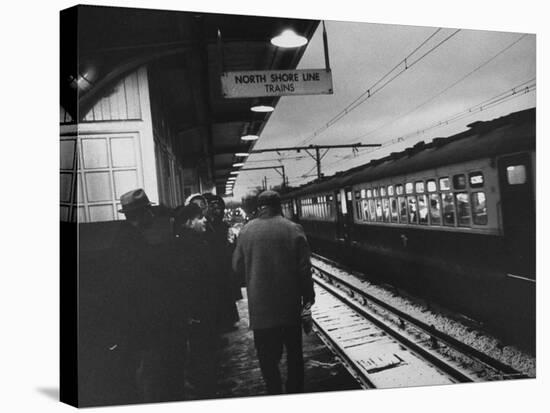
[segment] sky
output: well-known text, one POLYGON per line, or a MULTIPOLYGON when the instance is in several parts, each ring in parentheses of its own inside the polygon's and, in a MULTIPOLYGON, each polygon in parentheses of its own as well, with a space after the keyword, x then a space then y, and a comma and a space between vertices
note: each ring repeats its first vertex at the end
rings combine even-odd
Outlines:
MULTIPOLYGON (((356 142, 382 144, 381 148, 362 149, 354 155, 352 149, 331 149, 322 160, 322 172, 327 176, 404 149, 420 141, 428 142, 435 137, 446 137, 465 130, 468 124, 478 120, 488 120, 536 105, 536 42, 534 34, 445 28, 335 21, 327 20, 326 27, 334 93, 329 95, 285 96, 281 98, 256 144, 255 149, 289 146, 345 144, 356 142), (327 123, 364 94, 365 100, 327 128, 327 123), (463 116, 445 126, 436 126, 457 116, 463 116), (516 86, 521 86, 513 97, 506 98, 516 86), (484 102, 495 102, 489 107, 479 105, 484 102), (375 91, 368 98, 367 90, 375 91), (505 101, 492 101, 500 97, 505 101)), ((291 185, 297 186, 316 178, 315 161, 306 154, 288 151, 280 154, 269 152, 249 156, 244 168, 283 165, 291 185)), ((265 176, 269 187, 279 185, 282 177, 274 170, 241 172, 234 188, 234 199, 240 199, 260 184, 265 176)), ((321 25, 319 25, 299 64, 297 69, 318 69, 325 67, 321 25)))

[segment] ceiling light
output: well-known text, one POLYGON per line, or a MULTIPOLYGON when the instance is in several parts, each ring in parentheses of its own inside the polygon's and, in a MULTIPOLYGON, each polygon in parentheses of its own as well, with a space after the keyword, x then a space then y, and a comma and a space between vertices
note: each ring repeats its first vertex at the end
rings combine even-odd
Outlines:
POLYGON ((235 175, 239 174, 239 171, 231 171, 230 173, 231 175, 235 175))
POLYGON ((241 153, 236 153, 235 156, 240 157, 245 157, 249 156, 249 153, 244 153, 245 152, 241 153))
POLYGON ((241 137, 241 140, 246 141, 253 141, 258 139, 259 137, 256 135, 245 135, 241 137))
POLYGON ((244 165, 244 163, 235 163, 231 166, 235 167, 239 167, 244 165))
POLYGON ((256 105, 251 107, 251 111, 255 112, 259 112, 266 113, 274 111, 274 107, 266 105, 256 105))
POLYGON ((271 43, 277 47, 288 48, 299 47, 307 44, 308 40, 303 36, 297 35, 293 30, 287 29, 282 32, 281 34, 271 39, 271 43))

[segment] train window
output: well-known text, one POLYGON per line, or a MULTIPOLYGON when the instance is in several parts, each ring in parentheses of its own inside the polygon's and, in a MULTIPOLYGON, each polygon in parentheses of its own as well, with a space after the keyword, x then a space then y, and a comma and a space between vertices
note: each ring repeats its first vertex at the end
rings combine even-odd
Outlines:
POLYGON ((525 165, 514 165, 506 167, 507 176, 507 180, 509 185, 516 185, 525 184, 527 180, 527 177, 525 165))
POLYGON ((464 192, 456 193, 457 218, 458 226, 470 226, 471 224, 470 203, 468 193, 464 192))
POLYGON ((373 188, 373 195, 374 197, 378 197, 379 191, 378 193, 378 188, 373 188))
POLYGON ((371 198, 372 196, 372 191, 373 190, 369 189, 367 191, 367 198, 371 198))
POLYGON ((387 187, 387 191, 389 196, 393 196, 394 194, 394 189, 393 185, 390 185, 387 187))
POLYGON ((469 174, 469 179, 470 187, 474 188, 478 188, 483 187, 484 183, 484 177, 482 172, 473 172, 469 174))
POLYGON ((382 221, 383 214, 382 211, 382 203, 380 198, 379 198, 377 199, 376 200, 376 215, 377 221, 382 221))
POLYGON ((361 189, 361 198, 364 198, 362 199, 366 198, 366 191, 365 189, 361 189))
POLYGON ((386 197, 386 189, 383 185, 381 188, 380 186, 380 196, 384 197, 385 195, 386 197))
POLYGON ((408 211, 409 223, 413 223, 417 224, 418 222, 418 216, 417 201, 415 197, 413 196, 409 196, 408 199, 408 211))
POLYGON ((391 199, 390 197, 390 205, 391 221, 394 222, 398 222, 398 208, 397 199, 392 197, 391 199))
POLYGON ((453 186, 455 190, 459 190, 467 188, 466 187, 466 179, 464 174, 458 174, 453 176, 453 186))
POLYGON ((382 200, 383 216, 384 222, 390 222, 390 213, 389 202, 388 198, 383 198, 382 200))
POLYGON ((454 199, 451 193, 442 194, 443 218, 443 224, 446 226, 455 226, 455 212, 454 199))
POLYGON ((428 213, 427 196, 425 195, 419 195, 417 196, 418 204, 418 209, 419 223, 422 224, 428 224, 428 213))
POLYGON ((420 181, 418 181, 415 183, 415 187, 416 193, 424 193, 425 188, 424 187, 424 182, 420 181))
POLYGON ((441 203, 440 199, 439 194, 435 193, 434 194, 430 194, 430 214, 431 224, 434 225, 441 225, 441 203))
POLYGON ((408 194, 412 194, 413 192, 413 183, 411 182, 409 182, 405 184, 405 193, 408 194))
POLYGON ((435 180, 428 180, 427 183, 427 191, 430 192, 435 192, 437 189, 435 180))
POLYGON ((400 222, 403 223, 407 223, 408 221, 407 205, 406 198, 404 197, 398 197, 399 208, 399 212, 400 222))
POLYGON ((472 210, 473 219, 473 223, 477 225, 485 225, 488 223, 487 208, 486 201, 486 197, 484 192, 476 192, 471 194, 472 210))
POLYGON ((444 177, 439 179, 440 190, 443 191, 450 190, 450 180, 448 177, 444 177))
POLYGON ((403 193, 403 187, 400 183, 399 185, 396 185, 395 190, 396 190, 396 194, 398 195, 402 195, 403 193))
POLYGON ((363 213, 364 220, 367 221, 369 220, 369 214, 368 205, 368 201, 365 199, 364 198, 361 202, 362 209, 363 213))
POLYGON ((376 221, 376 208, 374 199, 370 199, 369 202, 370 217, 371 221, 376 221))

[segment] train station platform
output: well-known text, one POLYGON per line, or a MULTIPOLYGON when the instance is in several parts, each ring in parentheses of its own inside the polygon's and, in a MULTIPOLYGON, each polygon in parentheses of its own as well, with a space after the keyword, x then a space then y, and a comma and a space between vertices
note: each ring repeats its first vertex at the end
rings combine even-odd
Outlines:
MULTIPOLYGON (((228 342, 222 351, 219 379, 219 398, 236 397, 246 397, 266 394, 265 388, 255 350, 252 330, 249 329, 248 303, 245 289, 243 289, 243 299, 237 302, 240 319, 237 325, 237 329, 224 335, 228 342)), ((361 388, 357 382, 314 332, 307 335, 303 335, 304 360, 305 368, 305 393, 350 390, 361 388)), ((283 354, 281 369, 284 384, 286 375, 285 368, 285 354, 283 354)))

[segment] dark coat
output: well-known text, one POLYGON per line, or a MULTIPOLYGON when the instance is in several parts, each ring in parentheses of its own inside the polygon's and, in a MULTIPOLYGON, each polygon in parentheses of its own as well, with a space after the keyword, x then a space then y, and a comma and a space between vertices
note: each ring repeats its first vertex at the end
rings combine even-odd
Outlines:
POLYGON ((114 247, 113 283, 116 312, 115 319, 119 329, 134 347, 151 348, 165 345, 170 342, 184 340, 187 314, 187 310, 184 304, 187 290, 187 285, 178 275, 172 263, 174 259, 173 247, 169 243, 150 244, 139 230, 128 223, 124 223, 116 239, 114 247))
POLYGON ((190 317, 195 320, 199 320, 204 325, 215 326, 217 317, 219 281, 216 272, 216 265, 211 256, 216 253, 210 248, 204 235, 188 229, 184 229, 180 233, 175 243, 177 258, 175 261, 177 270, 179 276, 184 282, 186 288, 185 297, 185 304, 186 310, 190 317))
POLYGON ((233 256, 233 269, 238 273, 244 273, 247 287, 250 318, 250 328, 257 329, 295 325, 299 324, 302 305, 306 302, 314 301, 314 293, 311 275, 310 250, 305 234, 301 226, 283 217, 278 214, 274 215, 264 211, 258 217, 246 224, 240 233, 233 256))

